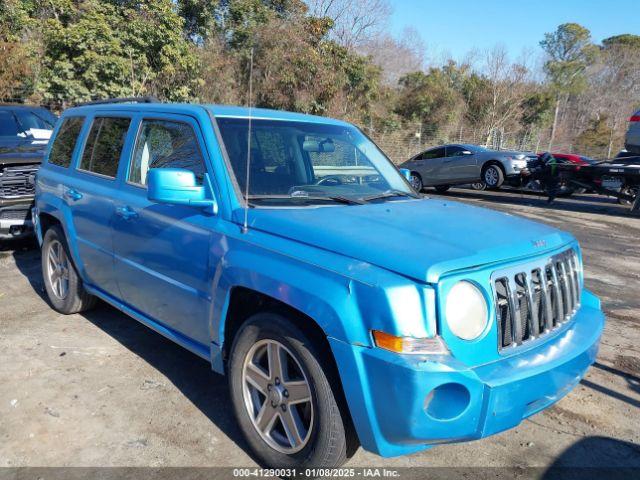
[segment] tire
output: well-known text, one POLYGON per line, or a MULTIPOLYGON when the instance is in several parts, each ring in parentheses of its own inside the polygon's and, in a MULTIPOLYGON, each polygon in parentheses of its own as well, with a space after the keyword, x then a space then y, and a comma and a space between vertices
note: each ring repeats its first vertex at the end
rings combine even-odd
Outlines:
MULTIPOLYGON (((620 192, 624 194, 626 194, 635 197, 639 194, 640 194, 640 188, 638 187, 633 187, 628 185, 624 185, 626 186, 623 186, 620 192)), ((620 205, 631 206, 633 203, 633 201, 625 200, 618 198, 617 201, 620 205)))
POLYGON ((423 189, 424 188, 422 179, 420 175, 416 172, 411 172, 410 177, 410 183, 416 192, 420 193, 423 189))
POLYGON ((326 365, 313 342, 287 318, 275 313, 262 313, 252 316, 241 328, 234 340, 229 359, 229 381, 232 403, 236 417, 248 443, 262 465, 267 468, 335 468, 344 464, 357 448, 350 418, 339 400, 339 381, 326 365), (278 372, 282 372, 270 358, 276 358, 275 351, 281 352, 279 358, 287 358, 287 373, 278 378, 278 372), (289 435, 284 427, 285 423, 292 425, 292 418, 296 419, 298 435, 289 435), (288 392, 293 380, 298 383, 296 396, 288 392), (295 397, 306 399, 292 406, 289 402, 295 397))
POLYGON ((499 188, 503 185, 505 178, 504 173, 501 167, 495 164, 489 164, 483 168, 482 173, 482 179, 483 181, 489 189, 495 189, 499 188))
POLYGON ((483 182, 482 181, 480 182, 476 182, 471 184, 471 188, 474 190, 479 191, 483 191, 487 189, 487 185, 483 182))
POLYGON ((440 185, 434 187, 437 193, 443 193, 447 192, 450 188, 450 186, 448 185, 440 185))
POLYGON ((70 256, 67 242, 62 228, 56 225, 49 228, 45 233, 41 250, 42 271, 45 288, 50 302, 54 309, 63 314, 73 314, 88 310, 94 306, 97 298, 87 293, 70 256))

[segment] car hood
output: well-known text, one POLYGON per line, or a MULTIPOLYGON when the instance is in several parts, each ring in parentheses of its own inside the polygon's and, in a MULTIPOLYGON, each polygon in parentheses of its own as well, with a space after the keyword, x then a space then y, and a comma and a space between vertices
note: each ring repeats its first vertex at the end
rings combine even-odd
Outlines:
POLYGON ((558 248, 572 241, 574 237, 564 232, 520 217, 455 202, 431 199, 395 201, 357 206, 343 206, 311 208, 287 208, 281 209, 265 208, 251 209, 249 213, 250 228, 280 236, 375 265, 419 281, 434 283, 444 274, 453 271, 535 255, 558 248))
POLYGON ((481 152, 489 156, 497 156, 495 155, 502 156, 508 156, 515 157, 519 155, 525 155, 525 158, 526 157, 530 156, 520 151, 499 150, 490 150, 486 152, 481 152))
POLYGON ((25 142, 21 144, 9 146, 4 145, 0 145, 0 165, 20 164, 31 163, 41 163, 46 152, 47 144, 32 142, 25 142))

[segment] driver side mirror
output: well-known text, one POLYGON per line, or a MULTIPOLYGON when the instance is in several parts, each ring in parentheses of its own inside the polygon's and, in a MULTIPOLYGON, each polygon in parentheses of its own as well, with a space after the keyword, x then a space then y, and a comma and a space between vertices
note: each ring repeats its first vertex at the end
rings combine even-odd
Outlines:
POLYGON ((196 179, 195 175, 192 171, 184 169, 162 168, 149 169, 147 180, 148 187, 147 196, 149 200, 160 204, 179 205, 206 208, 213 214, 217 214, 218 206, 213 194, 209 177, 205 173, 205 178, 204 185, 198 185, 196 179))
POLYGON ((399 170, 400 172, 407 181, 411 182, 411 170, 403 168, 400 168, 399 170))

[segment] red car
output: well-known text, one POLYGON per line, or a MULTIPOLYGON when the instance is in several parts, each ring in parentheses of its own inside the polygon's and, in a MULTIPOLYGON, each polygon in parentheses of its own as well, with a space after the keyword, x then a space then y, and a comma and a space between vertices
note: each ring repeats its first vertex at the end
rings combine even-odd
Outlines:
POLYGON ((551 153, 558 160, 564 160, 570 163, 577 164, 575 165, 582 166, 589 165, 595 163, 595 161, 588 157, 576 154, 551 153))
MULTIPOLYGON (((579 170, 583 166, 594 164, 596 161, 588 157, 576 154, 568 154, 552 152, 553 157, 560 163, 568 163, 576 165, 576 170, 579 170)), ((575 193, 585 193, 587 189, 581 188, 577 188, 563 184, 560 184, 560 192, 558 196, 569 196, 575 193)), ((538 153, 538 157, 542 157, 543 153, 538 153)))

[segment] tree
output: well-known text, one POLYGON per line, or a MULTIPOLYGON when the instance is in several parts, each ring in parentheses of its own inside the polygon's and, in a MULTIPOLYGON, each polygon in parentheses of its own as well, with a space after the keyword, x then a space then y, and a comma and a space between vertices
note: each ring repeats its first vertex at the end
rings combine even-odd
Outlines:
POLYGON ((548 57, 544 69, 556 98, 556 102, 553 125, 548 149, 551 150, 556 133, 557 126, 561 103, 571 95, 581 92, 586 86, 585 70, 594 59, 597 50, 591 41, 590 31, 581 25, 574 23, 566 23, 561 25, 552 33, 546 33, 540 44, 548 57))
POLYGON ((604 39, 602 42, 604 48, 609 49, 619 47, 626 47, 634 49, 640 49, 640 35, 624 34, 621 35, 614 36, 604 39))
POLYGON ((397 39, 388 34, 377 36, 370 40, 362 43, 358 50, 360 53, 370 57, 372 62, 382 69, 382 79, 384 84, 394 87, 398 85, 399 79, 409 73, 421 70, 424 66, 424 52, 426 48, 424 42, 417 31, 413 29, 405 29, 402 36, 397 39))
POLYGON ((610 138, 612 134, 612 129, 608 124, 606 115, 603 115, 591 120, 589 127, 585 130, 576 138, 575 145, 580 151, 590 152, 593 156, 600 156, 604 155, 608 148, 610 142, 610 138))
POLYGON ((610 129, 610 133, 607 150, 608 157, 613 153, 614 142, 622 140, 627 123, 629 113, 635 111, 634 107, 640 105, 640 84, 637 79, 640 75, 640 36, 630 35, 618 35, 604 40, 597 60, 588 69, 589 88, 587 94, 591 97, 588 104, 592 107, 593 112, 589 112, 589 116, 602 116, 610 129))
POLYGON ((430 68, 427 73, 421 72, 411 73, 400 79, 401 90, 395 112, 408 120, 417 120, 421 122, 422 128, 428 132, 436 132, 447 124, 462 111, 462 97, 452 81, 451 71, 437 68, 430 68))
POLYGON ((388 0, 306 0, 310 15, 319 18, 328 17, 334 23, 329 37, 334 40, 340 45, 351 50, 355 50, 371 41, 381 33, 381 29, 387 22, 392 12, 391 6, 388 0))
POLYGON ((493 131, 497 129, 501 130, 508 126, 512 126, 522 114, 522 104, 527 95, 527 88, 526 79, 529 71, 525 66, 510 62, 505 47, 498 46, 486 53, 484 69, 486 81, 485 83, 489 88, 487 105, 485 107, 485 128, 488 136, 485 145, 489 143, 493 131))
POLYGON ((186 35, 198 44, 202 44, 216 29, 216 17, 220 4, 220 0, 176 0, 178 14, 185 20, 184 28, 186 35))
POLYGON ((191 98, 198 84, 198 65, 194 46, 184 35, 184 20, 177 13, 173 0, 112 0, 108 1, 88 0, 83 1, 55 0, 41 2, 9 0, 0 10, 0 25, 13 25, 13 35, 22 38, 36 38, 41 50, 40 55, 33 55, 33 70, 39 73, 33 77, 33 93, 46 101, 64 105, 68 102, 115 96, 149 94, 172 100, 183 100, 191 98))

